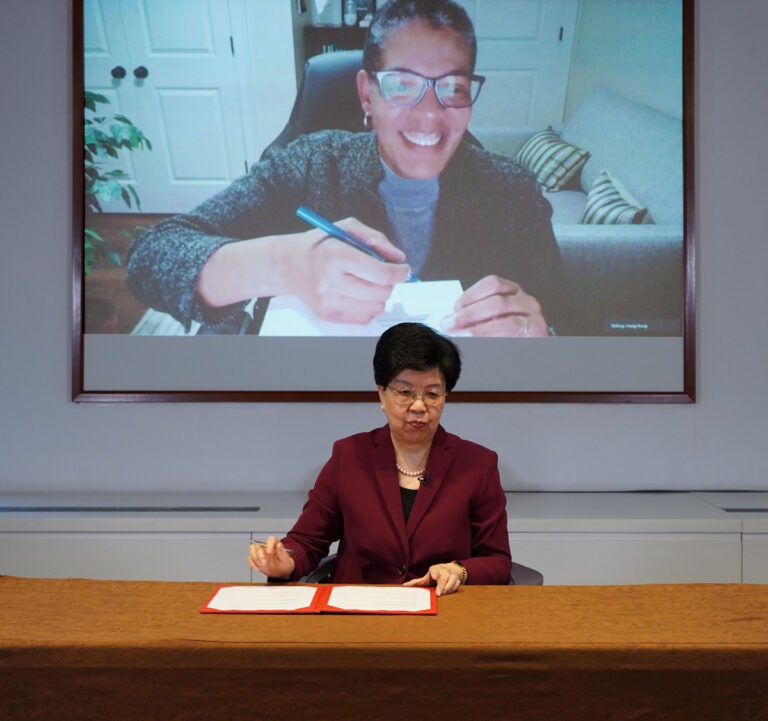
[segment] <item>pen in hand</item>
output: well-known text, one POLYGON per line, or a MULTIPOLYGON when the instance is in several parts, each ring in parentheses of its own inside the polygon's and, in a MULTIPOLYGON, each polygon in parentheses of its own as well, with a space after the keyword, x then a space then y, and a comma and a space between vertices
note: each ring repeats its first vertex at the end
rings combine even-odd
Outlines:
MULTIPOLYGON (((264 548, 267 546, 266 542, 258 540, 251 540, 249 545, 251 546, 255 545, 264 548)), ((283 548, 288 554, 292 554, 296 552, 294 549, 283 547, 283 548)))
MULTIPOLYGON (((323 231, 328 235, 341 241, 382 262, 387 262, 385 258, 368 245, 359 240, 337 225, 304 206, 300 206, 296 211, 296 215, 303 220, 317 228, 323 231)), ((415 274, 411 272, 406 282, 413 282, 420 280, 415 274)))

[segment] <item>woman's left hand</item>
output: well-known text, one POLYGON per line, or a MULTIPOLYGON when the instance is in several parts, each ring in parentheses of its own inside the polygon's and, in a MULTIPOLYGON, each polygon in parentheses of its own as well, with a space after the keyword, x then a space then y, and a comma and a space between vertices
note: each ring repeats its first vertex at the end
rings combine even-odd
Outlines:
POLYGON ((518 283, 493 275, 484 277, 464 292, 455 303, 453 314, 443 319, 443 330, 456 335, 469 335, 477 337, 545 337, 549 335, 548 326, 540 305, 536 298, 526 293, 518 283))
POLYGON ((436 585, 436 596, 446 595, 458 591, 461 584, 461 578, 462 572, 460 567, 453 563, 444 563, 431 566, 428 571, 423 577, 414 579, 404 583, 403 586, 423 586, 436 585))

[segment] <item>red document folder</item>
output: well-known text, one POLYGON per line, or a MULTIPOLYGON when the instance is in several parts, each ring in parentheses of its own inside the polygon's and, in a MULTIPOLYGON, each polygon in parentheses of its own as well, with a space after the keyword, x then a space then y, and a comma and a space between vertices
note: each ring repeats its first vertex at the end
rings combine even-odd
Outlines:
POLYGON ((219 587, 199 612, 204 613, 247 613, 280 614, 335 613, 437 615, 437 598, 434 588, 390 586, 330 584, 314 585, 255 584, 246 586, 224 585, 219 587))

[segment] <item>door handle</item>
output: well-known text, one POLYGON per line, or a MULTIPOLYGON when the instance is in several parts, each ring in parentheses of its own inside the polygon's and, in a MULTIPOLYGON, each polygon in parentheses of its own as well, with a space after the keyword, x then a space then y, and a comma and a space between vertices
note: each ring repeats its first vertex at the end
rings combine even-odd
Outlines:
POLYGON ((144 79, 148 77, 149 73, 148 69, 144 66, 139 66, 134 69, 133 73, 136 78, 140 79, 144 79))
POLYGON ((122 66, 119 65, 112 68, 110 72, 111 76, 116 79, 121 79, 125 77, 127 73, 126 69, 122 66))

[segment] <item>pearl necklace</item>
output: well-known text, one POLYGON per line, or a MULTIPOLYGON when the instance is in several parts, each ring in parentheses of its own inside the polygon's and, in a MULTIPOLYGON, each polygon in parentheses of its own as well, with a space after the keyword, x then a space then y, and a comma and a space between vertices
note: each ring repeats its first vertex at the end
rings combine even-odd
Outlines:
POLYGON ((396 461, 396 467, 399 473, 406 476, 411 477, 415 477, 424 475, 426 468, 420 469, 422 470, 410 471, 403 469, 396 461))

